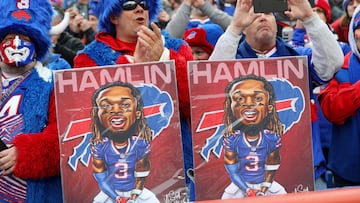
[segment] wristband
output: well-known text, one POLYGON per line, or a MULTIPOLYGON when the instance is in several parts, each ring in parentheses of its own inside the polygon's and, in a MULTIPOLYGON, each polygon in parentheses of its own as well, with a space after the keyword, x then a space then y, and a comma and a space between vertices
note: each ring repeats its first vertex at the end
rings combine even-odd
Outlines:
POLYGON ((247 191, 245 190, 249 187, 247 185, 240 174, 239 175, 239 170, 238 163, 234 164, 224 164, 225 168, 230 176, 231 181, 238 187, 243 191, 247 191))
POLYGON ((140 195, 142 192, 142 190, 138 189, 135 189, 131 190, 130 194, 133 195, 133 194, 138 195, 140 195))
POLYGON ((262 192, 258 192, 257 191, 256 196, 264 196, 266 195, 262 192))
POLYGON ((261 185, 261 187, 265 187, 270 188, 272 184, 273 183, 267 182, 262 182, 261 185))
POLYGON ((265 170, 278 170, 280 166, 280 164, 276 164, 278 165, 265 165, 265 170))
POLYGON ((135 175, 134 173, 135 177, 147 177, 149 175, 150 171, 136 172, 135 170, 135 175))

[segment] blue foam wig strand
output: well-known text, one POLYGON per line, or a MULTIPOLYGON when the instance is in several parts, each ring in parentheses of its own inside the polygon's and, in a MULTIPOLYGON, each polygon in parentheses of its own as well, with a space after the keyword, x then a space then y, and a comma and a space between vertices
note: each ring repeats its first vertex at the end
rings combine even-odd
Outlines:
MULTIPOLYGON (((115 36, 116 30, 115 32, 115 27, 110 21, 110 17, 112 14, 116 16, 120 14, 122 11, 122 4, 127 1, 125 0, 91 0, 90 3, 90 7, 91 9, 98 18, 99 19, 98 26, 98 30, 101 31, 109 33, 114 36, 115 36)), ((161 0, 145 0, 145 1, 149 7, 149 22, 153 22, 157 21, 157 18, 162 6, 161 0)))
POLYGON ((8 34, 13 33, 19 34, 23 34, 30 37, 35 46, 37 54, 37 60, 42 61, 45 57, 50 48, 51 42, 49 31, 51 27, 51 21, 53 12, 52 7, 49 0, 28 0, 28 4, 13 0, 0 0, 0 9, 1 7, 0 16, 1 21, 0 26, 0 41, 8 34))

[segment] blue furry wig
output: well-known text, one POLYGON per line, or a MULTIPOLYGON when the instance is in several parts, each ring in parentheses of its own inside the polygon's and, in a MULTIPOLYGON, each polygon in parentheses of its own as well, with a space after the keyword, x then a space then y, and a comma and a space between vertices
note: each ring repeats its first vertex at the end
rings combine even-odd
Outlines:
MULTIPOLYGON (((118 15, 122 12, 122 4, 128 0, 91 0, 90 3, 90 7, 91 9, 98 18, 99 19, 98 24, 98 30, 106 32, 114 36, 115 36, 116 30, 115 32, 115 27, 110 21, 110 16, 113 14, 117 16, 118 15)), ((146 3, 149 7, 149 22, 153 22, 158 20, 157 19, 158 15, 161 10, 162 6, 161 0, 145 0, 146 3)), ((139 1, 141 0, 137 0, 135 1, 139 1)))
POLYGON ((10 33, 23 34, 29 37, 35 45, 37 56, 37 61, 42 61, 45 57, 50 48, 51 42, 49 31, 51 27, 51 22, 53 11, 52 7, 49 0, 28 0, 24 1, 8 0, 0 0, 0 9, 1 7, 0 16, 1 21, 0 26, 0 41, 2 41, 5 36, 10 33))

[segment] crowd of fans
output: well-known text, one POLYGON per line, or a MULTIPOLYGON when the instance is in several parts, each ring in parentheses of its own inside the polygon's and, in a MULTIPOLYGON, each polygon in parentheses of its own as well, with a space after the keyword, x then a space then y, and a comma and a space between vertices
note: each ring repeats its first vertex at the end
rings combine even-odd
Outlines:
MULTIPOLYGON (((193 60, 208 60, 218 40, 228 27, 234 14, 236 6, 236 0, 162 0, 162 9, 157 18, 156 23, 160 29, 167 32, 171 37, 182 39, 188 43, 192 50, 193 60)), ((54 7, 63 18, 65 12, 70 12, 70 18, 67 28, 61 33, 57 37, 53 37, 53 52, 59 54, 72 66, 75 55, 94 39, 97 32, 97 17, 91 9, 88 0, 51 0, 54 7), (86 5, 87 12, 84 12, 84 5, 86 5)), ((358 4, 360 4, 360 0, 315 0, 310 2, 313 10, 326 24, 336 38, 343 52, 344 56, 352 52, 350 46, 348 36, 351 19, 358 4)), ((334 171, 326 166, 328 162, 332 137, 335 136, 332 131, 334 123, 330 122, 328 117, 322 113, 321 105, 316 97, 312 102, 316 105, 320 127, 321 145, 325 160, 326 171, 319 175, 324 184, 316 185, 316 189, 324 189, 343 185, 334 183, 334 179, 344 178, 338 171, 334 171)), ((294 47, 312 47, 312 42, 304 27, 302 21, 291 19, 283 13, 274 13, 277 26, 277 36, 281 38, 294 47)), ((320 89, 326 88, 326 84, 316 87, 312 90, 315 96, 319 95, 320 89)), ((350 185, 358 185, 360 180, 348 180, 350 185)), ((357 167, 360 163, 356 163, 357 167)))
MULTIPOLYGON (((180 118, 185 169, 188 173, 193 167, 190 102, 188 87, 187 62, 193 60, 210 60, 252 58, 262 58, 305 55, 308 59, 311 101, 310 107, 315 115, 311 115, 315 182, 315 189, 319 190, 335 187, 360 186, 360 106, 359 82, 360 53, 360 0, 309 0, 288 0, 289 10, 284 12, 264 13, 253 13, 251 0, 126 0, 122 1, 108 0, 29 0, 19 1, 1 0, 2 11, 1 16, 4 20, 0 23, 0 36, 1 46, 0 61, 1 81, 0 126, 9 130, 0 130, 0 138, 7 141, 8 148, 0 152, 0 169, 3 173, 0 177, 0 202, 61 202, 61 194, 56 113, 51 75, 51 70, 158 61, 174 60, 176 65, 176 73, 179 98, 180 118), (16 9, 21 10, 27 9, 29 15, 35 19, 30 26, 21 18, 13 18, 16 9), (25 47, 32 53, 23 58, 12 56, 7 50, 19 49, 19 45, 25 47), (19 111, 9 111, 12 99, 18 99, 19 111), (268 25, 263 34, 258 32, 262 23, 268 25), (135 17, 134 9, 141 14, 135 17), (13 181, 19 181, 21 185, 16 185, 13 181), (20 193, 13 195, 20 188, 20 193)), ((248 195, 249 186, 244 183, 240 175, 230 173, 238 170, 237 165, 229 160, 225 165, 232 181, 241 195, 248 195)), ((128 203, 140 198, 143 185, 137 184, 126 198, 128 203)), ((99 181, 102 189, 111 193, 108 199, 115 200, 119 196, 105 183, 99 181)), ((186 183, 190 190, 190 200, 194 200, 194 185, 190 176, 186 176, 186 183)), ((260 193, 265 196, 270 189, 271 183, 264 180, 260 193)), ((269 164, 274 167, 265 171, 276 171, 279 166, 269 164)), ((95 177, 102 175, 94 172, 95 177)))
MULTIPOLYGON (((162 9, 156 22, 160 29, 168 32, 171 37, 182 39, 188 43, 192 50, 193 60, 208 60, 219 38, 226 30, 230 24, 232 18, 236 7, 236 0, 162 0, 162 9)), ((350 22, 356 7, 360 2, 359 0, 316 0, 310 2, 313 10, 326 24, 338 41, 343 51, 344 56, 351 52, 348 37, 350 22)), ((65 35, 77 38, 85 45, 92 41, 97 30, 96 29, 97 20, 91 20, 97 18, 93 13, 90 7, 87 7, 89 12, 85 15, 79 11, 82 5, 88 3, 88 1, 54 0, 54 4, 56 4, 64 10, 61 12, 70 12, 69 26, 64 31, 61 36, 65 35)), ((277 26, 277 35, 294 47, 311 47, 312 43, 310 38, 305 29, 303 24, 300 20, 292 19, 282 13, 274 13, 277 26)), ((321 107, 317 99, 314 100, 317 105, 318 118, 320 119, 321 126, 320 130, 322 147, 326 163, 328 162, 328 155, 330 148, 330 142, 332 135, 331 129, 333 124, 322 114, 321 107)), ((69 56, 69 52, 61 52, 60 46, 71 49, 75 53, 83 48, 80 44, 77 49, 70 47, 72 43, 67 43, 62 40, 57 40, 54 44, 54 51, 61 54, 72 66, 73 62, 69 56)), ((333 173, 335 173, 335 177, 342 176, 337 171, 333 172, 330 168, 326 168, 326 172, 322 173, 320 177, 327 183, 317 188, 322 189, 334 186, 333 173)), ((317 96, 319 92, 319 87, 314 87, 313 91, 317 96)), ((347 180, 349 181, 358 184, 360 180, 347 180)), ((325 84, 320 88, 325 88, 325 84)), ((73 52, 72 56, 76 56, 73 52)))

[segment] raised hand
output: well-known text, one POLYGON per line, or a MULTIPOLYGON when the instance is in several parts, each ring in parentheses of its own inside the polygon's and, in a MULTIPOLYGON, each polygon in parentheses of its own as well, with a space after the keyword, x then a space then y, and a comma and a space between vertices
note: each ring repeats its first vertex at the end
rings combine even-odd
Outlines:
POLYGON ((236 8, 230 25, 229 24, 231 31, 235 34, 241 34, 244 30, 247 27, 258 17, 262 14, 260 13, 254 13, 253 6, 253 0, 238 0, 236 4, 236 8))
POLYGON ((160 58, 164 50, 164 45, 160 29, 155 23, 151 23, 151 26, 152 30, 145 26, 141 26, 141 27, 137 33, 138 37, 137 43, 134 54, 134 58, 135 62, 145 62, 158 61, 160 58))
POLYGON ((305 21, 310 18, 314 15, 314 13, 308 0, 288 0, 288 4, 289 10, 284 12, 290 19, 297 19, 303 21, 305 21))

